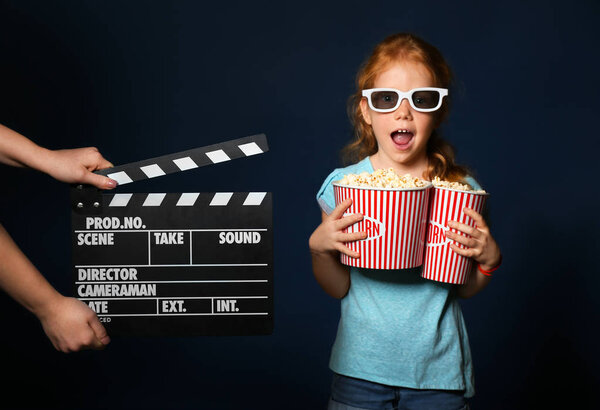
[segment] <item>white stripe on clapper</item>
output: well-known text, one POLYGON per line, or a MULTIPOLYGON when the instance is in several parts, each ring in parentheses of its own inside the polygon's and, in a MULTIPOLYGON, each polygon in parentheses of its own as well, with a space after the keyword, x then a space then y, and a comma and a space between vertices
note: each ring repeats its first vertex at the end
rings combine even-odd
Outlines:
POLYGON ((156 164, 150 164, 152 165, 145 166, 140 168, 146 175, 148 178, 152 178, 165 175, 165 172, 156 164))
POLYGON ((165 193, 150 193, 152 194, 148 194, 148 195, 142 206, 160 206, 163 200, 166 195, 165 193))
POLYGON ((210 206, 226 206, 230 200, 233 194, 234 193, 228 192, 224 192, 222 193, 216 193, 211 201, 210 206))
POLYGON ((183 157, 185 158, 181 158, 173 160, 173 161, 181 171, 183 171, 198 167, 198 165, 189 157, 183 157))
POLYGON ((126 194, 115 194, 112 199, 109 205, 109 207, 123 207, 127 206, 128 203, 132 196, 132 195, 133 194, 130 193, 126 194))
POLYGON ((212 152, 207 152, 206 154, 210 159, 213 163, 217 163, 227 161, 231 159, 224 151, 220 149, 221 150, 210 151, 212 152))
POLYGON ((176 205, 177 206, 193 206, 195 203, 199 195, 199 193, 182 193, 176 205))
POLYGON ((261 204, 263 200, 266 195, 266 192, 250 192, 246 198, 243 204, 245 206, 256 206, 261 204))
POLYGON ((254 142, 250 142, 252 143, 243 144, 238 146, 244 153, 247 156, 255 155, 258 154, 263 153, 262 149, 254 142))
POLYGON ((108 174, 106 176, 116 181, 120 185, 122 185, 133 182, 129 175, 124 172, 124 171, 108 174))

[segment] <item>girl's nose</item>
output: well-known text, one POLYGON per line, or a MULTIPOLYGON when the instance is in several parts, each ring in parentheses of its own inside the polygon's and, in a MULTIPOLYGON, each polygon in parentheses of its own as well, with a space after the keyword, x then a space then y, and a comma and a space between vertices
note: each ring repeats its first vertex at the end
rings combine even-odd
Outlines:
POLYGON ((400 106, 398 107, 394 113, 395 118, 398 119, 404 119, 402 118, 410 119, 412 118, 411 109, 411 107, 409 102, 405 97, 401 102, 400 106))

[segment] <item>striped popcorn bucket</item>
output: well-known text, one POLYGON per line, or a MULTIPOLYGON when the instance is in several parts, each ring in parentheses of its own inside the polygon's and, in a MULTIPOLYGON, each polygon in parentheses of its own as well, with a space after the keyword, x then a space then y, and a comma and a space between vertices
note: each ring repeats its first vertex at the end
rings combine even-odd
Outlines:
POLYGON ((432 185, 419 188, 397 189, 358 187, 345 186, 333 183, 336 206, 347 198, 352 198, 353 202, 344 215, 359 213, 365 216, 363 220, 346 228, 343 232, 367 232, 367 239, 346 243, 346 247, 361 254, 360 258, 353 258, 341 253, 341 263, 350 266, 375 269, 405 269, 419 266, 423 264, 424 245, 427 223, 427 212, 429 197, 432 185))
MULTIPOLYGON (((445 232, 449 229, 447 222, 453 220, 475 227, 475 221, 463 213, 462 209, 466 207, 473 209, 477 212, 481 213, 488 194, 470 192, 451 189, 434 187, 432 193, 426 242, 425 258, 421 277, 428 279, 441 282, 456 284, 464 284, 472 267, 472 259, 457 254, 449 246, 451 240, 446 237, 445 232)), ((461 249, 466 247, 455 242, 461 249)), ((459 233, 453 228, 452 232, 459 233)))

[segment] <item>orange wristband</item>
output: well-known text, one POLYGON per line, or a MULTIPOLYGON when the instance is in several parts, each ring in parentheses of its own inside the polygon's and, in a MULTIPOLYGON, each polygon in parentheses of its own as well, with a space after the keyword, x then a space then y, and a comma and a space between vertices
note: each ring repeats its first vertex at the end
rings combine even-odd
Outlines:
POLYGON ((486 270, 482 269, 480 264, 478 264, 478 269, 483 275, 488 276, 492 276, 492 272, 493 272, 499 268, 502 262, 502 253, 500 256, 500 259, 497 265, 491 269, 490 270, 486 270))

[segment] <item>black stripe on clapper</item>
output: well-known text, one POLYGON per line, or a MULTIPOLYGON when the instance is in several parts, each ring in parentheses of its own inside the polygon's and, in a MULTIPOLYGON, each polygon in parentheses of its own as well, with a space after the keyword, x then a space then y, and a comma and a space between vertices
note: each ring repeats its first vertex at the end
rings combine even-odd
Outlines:
POLYGON ((269 148, 265 134, 259 134, 246 137, 197 148, 131 163, 106 169, 94 171, 98 174, 108 176, 118 181, 120 185, 173 173, 187 170, 266 152, 269 148))

